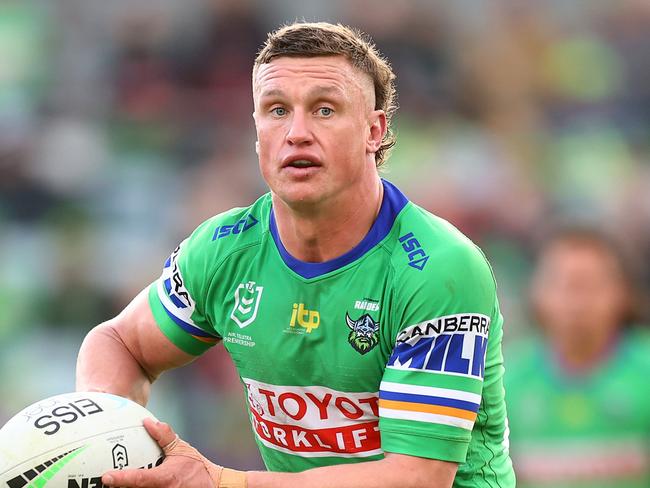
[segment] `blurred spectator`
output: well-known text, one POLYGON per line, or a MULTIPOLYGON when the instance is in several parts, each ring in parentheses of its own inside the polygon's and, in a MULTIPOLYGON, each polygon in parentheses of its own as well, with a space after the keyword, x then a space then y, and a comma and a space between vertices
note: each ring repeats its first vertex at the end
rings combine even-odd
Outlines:
POLYGON ((650 372, 650 336, 649 331, 633 327, 638 323, 638 291, 631 266, 614 242, 602 233, 584 228, 569 228, 554 235, 541 250, 531 284, 532 311, 540 327, 539 334, 532 337, 524 344, 513 343, 507 355, 506 386, 511 433, 511 451, 520 487, 625 488, 648 486, 650 482, 650 396, 647 391, 650 372))

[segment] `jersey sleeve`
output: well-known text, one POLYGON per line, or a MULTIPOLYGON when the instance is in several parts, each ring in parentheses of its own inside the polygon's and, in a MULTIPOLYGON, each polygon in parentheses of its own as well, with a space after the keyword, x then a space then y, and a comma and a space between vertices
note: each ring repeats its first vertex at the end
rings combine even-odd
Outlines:
POLYGON ((149 288, 149 303, 155 319, 161 330, 169 340, 182 350, 193 355, 199 355, 218 342, 220 337, 212 324, 206 309, 206 299, 209 295, 209 288, 213 273, 209 258, 206 254, 204 243, 210 240, 210 225, 206 222, 176 248, 164 264, 162 274, 149 288))
POLYGON ((471 241, 460 237, 428 250, 425 242, 413 242, 411 247, 422 249, 429 257, 422 266, 404 266, 397 261, 393 306, 391 313, 391 329, 393 349, 380 384, 379 403, 380 431, 384 451, 461 463, 465 462, 473 428, 481 405, 489 342, 499 341, 494 352, 500 358, 500 331, 502 319, 499 313, 493 274, 483 254, 471 241))

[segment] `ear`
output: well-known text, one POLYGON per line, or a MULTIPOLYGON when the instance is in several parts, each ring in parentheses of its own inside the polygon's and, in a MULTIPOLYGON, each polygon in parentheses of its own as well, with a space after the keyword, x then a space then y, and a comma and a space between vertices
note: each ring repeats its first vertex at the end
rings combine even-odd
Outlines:
MULTIPOLYGON (((257 120, 256 111, 254 110, 251 115, 254 120, 255 128, 257 133, 257 120)), ((255 145, 255 151, 258 156, 259 156, 259 148, 260 150, 259 140, 256 140, 255 145)))
POLYGON ((366 152, 375 154, 381 146, 382 142, 387 130, 387 122, 385 112, 382 110, 375 110, 370 113, 368 119, 369 127, 368 136, 366 142, 366 152))

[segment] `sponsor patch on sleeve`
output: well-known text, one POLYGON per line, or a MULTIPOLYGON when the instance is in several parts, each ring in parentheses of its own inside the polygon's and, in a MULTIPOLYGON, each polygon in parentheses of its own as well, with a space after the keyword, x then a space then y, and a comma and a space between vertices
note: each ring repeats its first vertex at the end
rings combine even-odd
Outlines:
POLYGON ((436 318, 407 327, 398 334, 393 352, 386 366, 396 369, 430 371, 465 376, 483 379, 484 369, 490 322, 490 318, 482 314, 456 314, 436 318))
POLYGON ((195 323, 192 316, 195 311, 195 303, 186 287, 177 261, 181 249, 185 241, 182 242, 174 251, 164 264, 163 273, 157 284, 157 294, 163 307, 168 315, 180 328, 198 340, 211 344, 218 342, 219 337, 204 330, 195 323))
POLYGON ((465 388, 469 384, 480 384, 483 378, 490 323, 490 318, 482 314, 455 314, 436 318, 407 327, 398 334, 393 352, 386 367, 403 375, 405 383, 398 380, 399 376, 392 375, 392 380, 385 377, 380 386, 379 405, 380 417, 421 422, 431 424, 440 424, 472 431, 481 403, 480 388, 465 388), (438 382, 440 375, 456 377, 453 381, 438 382), (414 374, 421 378, 414 384, 409 384, 414 374), (422 373, 435 373, 424 377, 431 378, 431 382, 423 380, 422 373))

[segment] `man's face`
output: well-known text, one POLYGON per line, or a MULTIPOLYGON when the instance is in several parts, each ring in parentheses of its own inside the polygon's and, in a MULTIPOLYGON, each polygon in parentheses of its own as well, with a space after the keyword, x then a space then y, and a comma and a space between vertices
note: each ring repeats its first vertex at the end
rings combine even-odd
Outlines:
POLYGON ((322 204, 348 190, 360 187, 362 181, 376 173, 373 154, 378 149, 386 129, 385 114, 379 110, 374 110, 374 89, 369 77, 355 68, 342 56, 320 57, 280 57, 258 67, 253 85, 259 162, 262 174, 273 193, 289 206, 322 204))
POLYGON ((608 334, 621 325, 621 320, 628 307, 627 286, 615 257, 603 248, 581 242, 557 242, 544 252, 536 273, 533 289, 533 299, 535 307, 546 330, 558 340, 576 342, 582 341, 594 334, 608 334))

